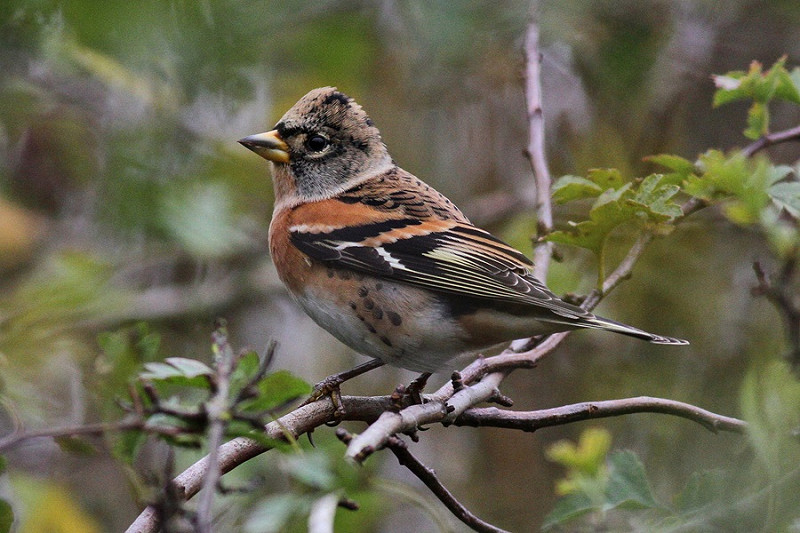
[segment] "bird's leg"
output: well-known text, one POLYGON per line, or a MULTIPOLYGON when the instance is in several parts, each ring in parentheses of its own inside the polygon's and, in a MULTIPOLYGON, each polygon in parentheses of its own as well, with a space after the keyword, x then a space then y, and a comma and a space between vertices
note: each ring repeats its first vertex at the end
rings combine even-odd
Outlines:
POLYGON ((421 394, 425 387, 429 378, 433 374, 430 372, 426 372, 421 374, 409 384, 405 392, 410 396, 412 404, 422 404, 421 394))
POLYGON ((340 385, 345 382, 369 371, 384 365, 385 363, 378 359, 374 359, 358 365, 349 370, 328 376, 314 386, 311 396, 300 406, 302 406, 312 403, 325 396, 329 396, 335 408, 335 414, 337 418, 341 418, 344 414, 344 408, 341 402, 340 395, 340 385))

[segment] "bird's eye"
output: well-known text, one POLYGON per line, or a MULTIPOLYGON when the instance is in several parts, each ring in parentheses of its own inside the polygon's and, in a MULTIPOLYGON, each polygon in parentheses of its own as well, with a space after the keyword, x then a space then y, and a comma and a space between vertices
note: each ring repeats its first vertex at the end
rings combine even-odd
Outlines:
POLYGON ((321 135, 317 134, 313 134, 308 136, 305 142, 305 147, 310 151, 314 152, 318 152, 322 151, 329 146, 329 140, 325 137, 321 135))

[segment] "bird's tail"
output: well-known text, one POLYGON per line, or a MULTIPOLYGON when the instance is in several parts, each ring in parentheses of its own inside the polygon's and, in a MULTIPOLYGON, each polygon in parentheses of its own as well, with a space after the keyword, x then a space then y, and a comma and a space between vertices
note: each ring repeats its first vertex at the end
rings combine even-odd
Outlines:
POLYGON ((574 325, 580 327, 601 329, 618 333, 645 340, 653 344, 676 345, 687 345, 690 343, 686 340, 653 334, 631 326, 598 316, 594 316, 591 318, 574 323, 574 325))

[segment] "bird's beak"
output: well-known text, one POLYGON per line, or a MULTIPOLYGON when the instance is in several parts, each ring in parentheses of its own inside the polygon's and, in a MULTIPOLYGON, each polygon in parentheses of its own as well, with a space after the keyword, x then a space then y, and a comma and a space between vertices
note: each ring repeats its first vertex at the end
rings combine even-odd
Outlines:
POLYGON ((290 159, 288 146, 282 139, 276 130, 272 130, 267 132, 248 136, 239 140, 238 142, 265 159, 278 163, 288 163, 290 159))

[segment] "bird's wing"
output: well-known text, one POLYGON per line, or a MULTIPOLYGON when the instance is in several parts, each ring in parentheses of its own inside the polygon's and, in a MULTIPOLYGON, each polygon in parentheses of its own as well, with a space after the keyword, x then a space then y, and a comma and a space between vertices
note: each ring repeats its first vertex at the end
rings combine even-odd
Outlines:
POLYGON ((414 285, 435 291, 546 308, 559 316, 573 320, 593 318, 592 314, 561 300, 531 274, 532 262, 523 254, 488 233, 466 222, 433 218, 402 217, 380 219, 343 227, 307 224, 290 226, 291 243, 310 257, 334 267, 345 268, 414 285))

